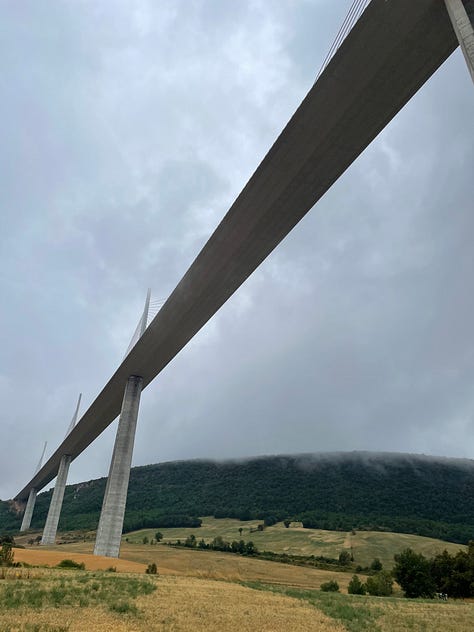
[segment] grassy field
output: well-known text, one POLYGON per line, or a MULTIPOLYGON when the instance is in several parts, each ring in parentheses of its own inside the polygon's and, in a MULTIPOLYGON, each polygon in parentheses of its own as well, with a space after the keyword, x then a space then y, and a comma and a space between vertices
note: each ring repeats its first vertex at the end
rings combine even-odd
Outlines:
POLYGON ((336 594, 290 588, 288 589, 256 583, 248 583, 252 588, 290 596, 308 603, 323 612, 328 616, 344 625, 344 629, 351 632, 471 632, 474 628, 474 604, 461 601, 438 602, 431 600, 411 600, 407 599, 336 594))
MULTIPOLYGON (((170 547, 163 544, 143 544, 143 537, 150 539, 157 533, 155 529, 127 534, 123 540, 120 559, 102 558, 92 555, 94 539, 47 547, 32 546, 15 550, 15 560, 43 568, 8 568, 6 579, 0 581, 0 632, 95 632, 99 630, 127 631, 208 632, 244 631, 283 632, 291 631, 348 632, 469 632, 474 629, 474 603, 460 601, 406 600, 397 586, 392 598, 347 595, 347 587, 352 574, 284 564, 220 552, 170 547), (52 568, 66 558, 85 564, 86 570, 63 570, 52 568), (342 594, 323 593, 319 589, 322 583, 331 579, 338 581, 342 594), (145 575, 145 569, 152 561, 157 564, 159 576, 145 575), (113 566, 116 572, 106 572, 113 566)), ((371 532, 346 533, 303 529, 295 523, 288 530, 280 523, 261 532, 250 532, 258 523, 205 518, 201 529, 160 529, 166 541, 183 540, 192 533, 208 542, 218 535, 229 541, 236 539, 252 540, 261 550, 337 557, 342 550, 353 550, 356 564, 367 565, 377 556, 389 568, 395 553, 408 546, 429 556, 446 548, 453 553, 461 547, 435 540, 402 534, 371 532)))
POLYGON ((335 579, 345 590, 350 580, 350 574, 333 571, 324 571, 319 569, 294 566, 226 553, 185 549, 178 549, 161 545, 150 545, 123 543, 121 550, 121 560, 92 556, 93 544, 86 542, 38 549, 38 547, 16 550, 15 559, 52 566, 65 557, 85 563, 86 569, 105 568, 112 565, 117 567, 117 571, 121 571, 120 563, 125 564, 125 571, 143 573, 147 565, 153 562, 157 564, 160 575, 213 579, 237 582, 248 580, 309 589, 316 588, 329 579, 335 579))
POLYGON ((303 632, 310 630, 325 632, 343 632, 343 625, 306 601, 279 594, 259 591, 237 584, 185 577, 141 577, 111 573, 80 571, 63 571, 48 569, 28 570, 29 575, 16 578, 13 574, 9 579, 0 582, 0 632, 95 632, 99 630, 128 631, 219 632, 229 630, 250 631, 288 631, 303 632))
MULTIPOLYGON (((101 630, 125 631, 210 632, 232 631, 295 632, 315 631, 324 632, 469 632, 474 628, 474 604, 461 601, 440 602, 324 593, 320 591, 245 580, 239 582, 220 579, 172 575, 152 576, 112 572, 27 568, 8 569, 7 579, 0 580, 0 632, 95 632, 101 630)), ((214 555, 206 552, 186 551, 189 562, 214 555)), ((240 568, 242 576, 253 574, 250 566, 240 568)), ((67 558, 81 555, 68 550, 67 558)), ((281 565, 266 563, 275 570, 281 565)))
POLYGON ((342 550, 352 550, 356 564, 367 567, 376 556, 381 560, 385 568, 392 568, 394 554, 408 547, 427 556, 432 556, 446 549, 451 553, 456 553, 463 546, 429 538, 406 534, 360 531, 354 535, 344 532, 305 529, 294 522, 288 529, 281 523, 266 528, 263 532, 251 531, 256 528, 259 521, 246 522, 230 519, 217 519, 205 516, 201 528, 187 529, 183 528, 143 530, 128 534, 124 537, 129 543, 142 544, 144 536, 151 540, 158 530, 163 533, 164 541, 185 540, 192 532, 199 541, 201 538, 208 542, 218 535, 229 541, 242 539, 253 541, 259 550, 263 550, 300 555, 320 555, 337 558, 342 550), (238 528, 243 528, 241 536, 238 528))

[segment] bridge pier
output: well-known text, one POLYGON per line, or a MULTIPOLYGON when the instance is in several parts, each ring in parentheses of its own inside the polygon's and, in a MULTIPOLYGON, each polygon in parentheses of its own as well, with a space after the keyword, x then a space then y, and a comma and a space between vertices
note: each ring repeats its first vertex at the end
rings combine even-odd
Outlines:
POLYGON ((465 58, 471 77, 474 83, 474 0, 445 0, 445 4, 457 38, 465 58))
MULTIPOLYGON (((41 542, 40 545, 47 545, 55 543, 57 531, 64 495, 69 469, 72 457, 68 455, 63 455, 60 462, 55 486, 50 504, 41 542)), ((66 434, 66 439, 76 424, 78 415, 82 394, 79 394, 77 405, 66 434)))
POLYGON ((114 447, 95 544, 94 555, 113 557, 119 557, 124 516, 133 450, 143 378, 139 376, 132 375, 127 380, 114 447))
POLYGON ((36 500, 37 493, 37 489, 31 488, 23 517, 20 529, 20 532, 24 532, 30 528, 31 522, 32 517, 36 500))
POLYGON ((50 545, 55 543, 57 531, 64 495, 71 458, 69 455, 64 455, 61 459, 56 482, 49 509, 47 518, 43 532, 41 543, 41 545, 50 545))

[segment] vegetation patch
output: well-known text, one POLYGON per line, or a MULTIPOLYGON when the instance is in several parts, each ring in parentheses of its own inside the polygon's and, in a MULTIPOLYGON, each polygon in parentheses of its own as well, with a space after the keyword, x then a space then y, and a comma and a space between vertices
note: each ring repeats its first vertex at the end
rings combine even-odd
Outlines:
POLYGON ((329 592, 280 587, 263 584, 259 582, 245 582, 244 585, 259 590, 265 590, 303 600, 320 610, 326 615, 343 623, 349 632, 367 632, 367 630, 377 632, 381 629, 375 624, 377 620, 383 613, 383 609, 376 607, 367 607, 368 603, 364 597, 353 598, 348 595, 343 595, 333 591, 329 592))
POLYGON ((39 610, 48 607, 85 607, 102 605, 115 612, 134 614, 138 612, 135 606, 129 601, 141 595, 151 594, 157 588, 152 581, 145 579, 97 573, 75 575, 51 573, 37 576, 29 580, 20 579, 0 584, 0 610, 26 608, 39 610))
POLYGON ((79 570, 85 570, 85 563, 83 562, 77 562, 73 560, 69 559, 65 559, 60 562, 57 565, 58 568, 74 569, 79 570))

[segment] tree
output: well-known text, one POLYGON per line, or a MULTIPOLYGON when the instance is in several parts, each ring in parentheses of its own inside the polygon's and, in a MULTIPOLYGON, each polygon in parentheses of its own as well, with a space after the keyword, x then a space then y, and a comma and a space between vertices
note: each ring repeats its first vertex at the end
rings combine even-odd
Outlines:
POLYGON ((374 558, 371 564, 370 565, 370 569, 377 572, 382 570, 383 566, 379 558, 374 558))
POLYGON ((336 580, 331 580, 329 581, 324 583, 320 585, 320 590, 324 592, 339 592, 339 586, 336 580))
POLYGON ((160 542, 163 538, 163 534, 159 531, 157 531, 155 535, 156 542, 160 542))
POLYGON ((357 575, 353 575, 353 576, 348 586, 348 594, 366 595, 366 585, 363 583, 361 581, 357 575))
POLYGON ((196 538, 194 534, 190 534, 192 535, 189 535, 185 542, 185 546, 190 548, 194 548, 197 546, 197 542, 196 538))
POLYGON ((253 555, 257 553, 258 551, 253 542, 251 541, 250 541, 246 543, 245 548, 245 553, 248 555, 253 555))
POLYGON ((144 536, 142 542, 143 540, 143 544, 148 544, 149 542, 149 540, 147 536, 144 536))
POLYGON ((408 548, 401 553, 394 556, 395 561, 395 565, 393 569, 393 574, 395 578, 400 585, 406 597, 411 598, 423 597, 426 598, 433 598, 436 592, 436 584, 431 574, 430 561, 425 558, 421 553, 415 553, 412 549, 408 548))
POLYGON ((9 542, 4 542, 0 551, 0 566, 12 566, 14 563, 14 553, 12 548, 12 544, 9 542))
POLYGON ((241 536, 242 536, 243 528, 241 527, 240 526, 238 530, 240 535, 241 536))
POLYGON ((339 555, 339 564, 346 566, 350 564, 351 562, 351 554, 347 551, 342 551, 339 555))
POLYGON ((289 528, 291 523, 291 520, 290 519, 286 519, 283 521, 285 528, 289 528))
POLYGON ((392 594, 393 590, 393 580, 391 574, 387 571, 381 571, 372 576, 368 577, 366 584, 367 591, 370 595, 377 596, 388 596, 392 594))
POLYGON ((451 582, 454 572, 455 562, 454 557, 449 554, 446 549, 441 553, 436 555, 431 561, 430 573, 435 583, 438 592, 453 594, 451 582))

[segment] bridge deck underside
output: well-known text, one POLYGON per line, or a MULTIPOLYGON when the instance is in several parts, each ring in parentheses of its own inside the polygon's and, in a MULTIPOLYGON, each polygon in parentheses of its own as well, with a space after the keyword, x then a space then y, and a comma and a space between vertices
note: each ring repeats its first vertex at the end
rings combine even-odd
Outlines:
POLYGON ((56 476, 62 454, 77 456, 119 415, 126 380, 131 375, 143 376, 145 388, 216 312, 321 197, 455 49, 458 43, 441 0, 399 0, 392 2, 373 0, 321 75, 187 272, 143 335, 67 438, 30 482, 18 493, 17 500, 26 499, 31 488, 41 489, 56 476))

